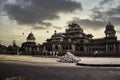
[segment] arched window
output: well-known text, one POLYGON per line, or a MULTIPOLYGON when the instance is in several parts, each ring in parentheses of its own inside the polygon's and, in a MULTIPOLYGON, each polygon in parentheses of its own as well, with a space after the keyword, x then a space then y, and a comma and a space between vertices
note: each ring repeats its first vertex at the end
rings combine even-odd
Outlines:
POLYGON ((55 49, 58 50, 58 46, 56 44, 55 49))

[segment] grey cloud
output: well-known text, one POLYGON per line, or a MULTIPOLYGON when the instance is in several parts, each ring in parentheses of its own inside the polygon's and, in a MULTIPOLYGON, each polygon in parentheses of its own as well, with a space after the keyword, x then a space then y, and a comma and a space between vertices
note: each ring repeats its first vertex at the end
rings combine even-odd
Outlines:
MULTIPOLYGON (((106 9, 105 8, 100 6, 96 7, 95 7, 92 9, 90 10, 94 13, 91 15, 93 23, 94 22, 99 21, 102 22, 98 25, 102 24, 101 27, 102 29, 102 25, 106 23, 107 24, 110 20, 111 24, 113 24, 115 26, 120 26, 120 21, 119 23, 120 19, 120 5, 117 6, 117 7, 106 9)), ((95 22, 95 24, 96 24, 96 23, 95 22)), ((118 32, 119 32, 119 31, 118 30, 118 32)))
POLYGON ((114 8, 110 8, 110 10, 106 11, 106 14, 110 16, 120 16, 120 5, 114 8))
POLYGON ((104 27, 108 24, 109 20, 113 25, 117 26, 115 25, 120 25, 120 21, 119 23, 120 19, 120 5, 114 8, 105 9, 102 5, 110 3, 114 1, 115 0, 103 0, 98 4, 102 4, 98 6, 93 8, 93 9, 90 10, 93 12, 91 16, 90 14, 91 18, 92 19, 84 19, 74 18, 74 20, 78 23, 80 24, 78 25, 82 25, 80 26, 87 29, 98 30, 102 28, 106 28, 104 27))
POLYGON ((104 28, 106 26, 107 22, 94 20, 86 19, 84 19, 74 18, 75 23, 76 22, 83 28, 95 30, 99 30, 100 28, 104 28))
POLYGON ((9 18, 18 22, 18 24, 27 25, 34 25, 38 24, 46 26, 52 25, 49 23, 43 21, 47 20, 59 19, 57 18, 59 18, 58 13, 62 12, 66 13, 68 12, 72 12, 77 9, 83 10, 82 9, 82 8, 81 4, 70 0, 16 0, 16 3, 14 4, 6 4, 5 9, 4 7, 4 11, 8 14, 9 18))
POLYGON ((108 20, 110 21, 115 25, 120 26, 120 17, 110 17, 108 20))
POLYGON ((45 30, 49 29, 48 25, 56 29, 62 29, 62 27, 55 26, 50 23, 47 24, 46 22, 45 24, 39 25, 33 25, 33 29, 38 30, 40 30, 47 29, 45 30), (44 25, 44 26, 43 27, 43 25, 44 25))
POLYGON ((95 20, 104 20, 105 21, 107 17, 106 16, 104 12, 97 11, 92 14, 92 18, 95 20))
POLYGON ((7 1, 8 0, 0 0, 0 12, 1 12, 4 6, 7 1))
POLYGON ((62 27, 60 27, 54 26, 55 29, 62 29, 62 27))
POLYGON ((100 5, 102 5, 113 2, 115 0, 102 0, 100 3, 100 5))
POLYGON ((48 29, 46 27, 40 26, 34 26, 33 29, 38 30, 48 29))
POLYGON ((92 19, 97 20, 104 20, 104 22, 107 18, 105 11, 103 11, 103 7, 99 6, 100 7, 93 7, 95 8, 91 9, 92 13, 91 15, 92 19))
POLYGON ((95 8, 90 11, 93 11, 92 18, 93 19, 95 20, 108 21, 106 22, 110 21, 115 25, 120 25, 119 20, 120 22, 120 5, 114 8, 111 8, 105 11, 100 10, 99 8, 97 9, 95 8))

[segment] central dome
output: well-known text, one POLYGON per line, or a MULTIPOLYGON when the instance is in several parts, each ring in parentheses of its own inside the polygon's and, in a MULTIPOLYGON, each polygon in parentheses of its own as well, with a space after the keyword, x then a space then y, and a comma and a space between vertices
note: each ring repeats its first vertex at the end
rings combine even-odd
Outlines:
POLYGON ((114 27, 109 21, 109 24, 106 25, 106 30, 110 30, 115 28, 114 27))
POLYGON ((77 30, 83 32, 83 29, 79 26, 80 25, 74 22, 71 22, 73 23, 68 25, 69 29, 69 30, 73 30, 76 31, 77 30))

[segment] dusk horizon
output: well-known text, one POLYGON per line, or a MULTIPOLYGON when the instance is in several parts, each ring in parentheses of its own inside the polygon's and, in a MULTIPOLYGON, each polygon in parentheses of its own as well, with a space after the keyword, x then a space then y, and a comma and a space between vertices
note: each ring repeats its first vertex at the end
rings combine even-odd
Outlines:
POLYGON ((101 38, 105 37, 104 31, 106 26, 109 22, 110 21, 113 26, 114 24, 114 27, 116 31, 116 36, 118 37, 118 41, 120 39, 119 34, 120 36, 120 25, 119 23, 120 17, 119 13, 120 9, 120 4, 119 6, 120 1, 116 0, 97 0, 93 2, 93 0, 83 0, 85 1, 79 0, 54 0, 50 1, 36 0, 26 0, 28 1, 22 0, 1 0, 0 3, 0 43, 7 46, 12 44, 12 41, 15 40, 18 46, 22 45, 20 44, 26 41, 26 38, 31 31, 34 35, 37 43, 42 44, 47 38, 51 38, 51 37, 56 29, 57 33, 65 32, 65 30, 70 22, 74 21, 79 24, 82 29, 83 29, 85 33, 90 34, 91 34, 95 37, 92 38, 101 38))

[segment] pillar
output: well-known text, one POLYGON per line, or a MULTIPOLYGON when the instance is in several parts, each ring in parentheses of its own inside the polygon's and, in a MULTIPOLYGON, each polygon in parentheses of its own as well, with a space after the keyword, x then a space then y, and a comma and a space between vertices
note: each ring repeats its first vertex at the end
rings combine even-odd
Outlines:
POLYGON ((32 51, 30 46, 29 48, 30 54, 31 56, 31 51, 32 51))
POLYGON ((52 45, 52 51, 56 50, 55 49, 55 45, 52 45))
POLYGON ((60 43, 58 46, 58 50, 61 51, 62 49, 60 43))
POLYGON ((86 54, 87 50, 87 47, 84 47, 84 51, 86 54))
POLYGON ((72 50, 75 51, 75 45, 72 45, 72 50))
POLYGON ((114 44, 114 51, 116 51, 116 44, 114 44))
POLYGON ((108 45, 106 43, 106 51, 108 51, 108 45))
POLYGON ((119 52, 120 50, 120 42, 118 46, 119 46, 119 52))

